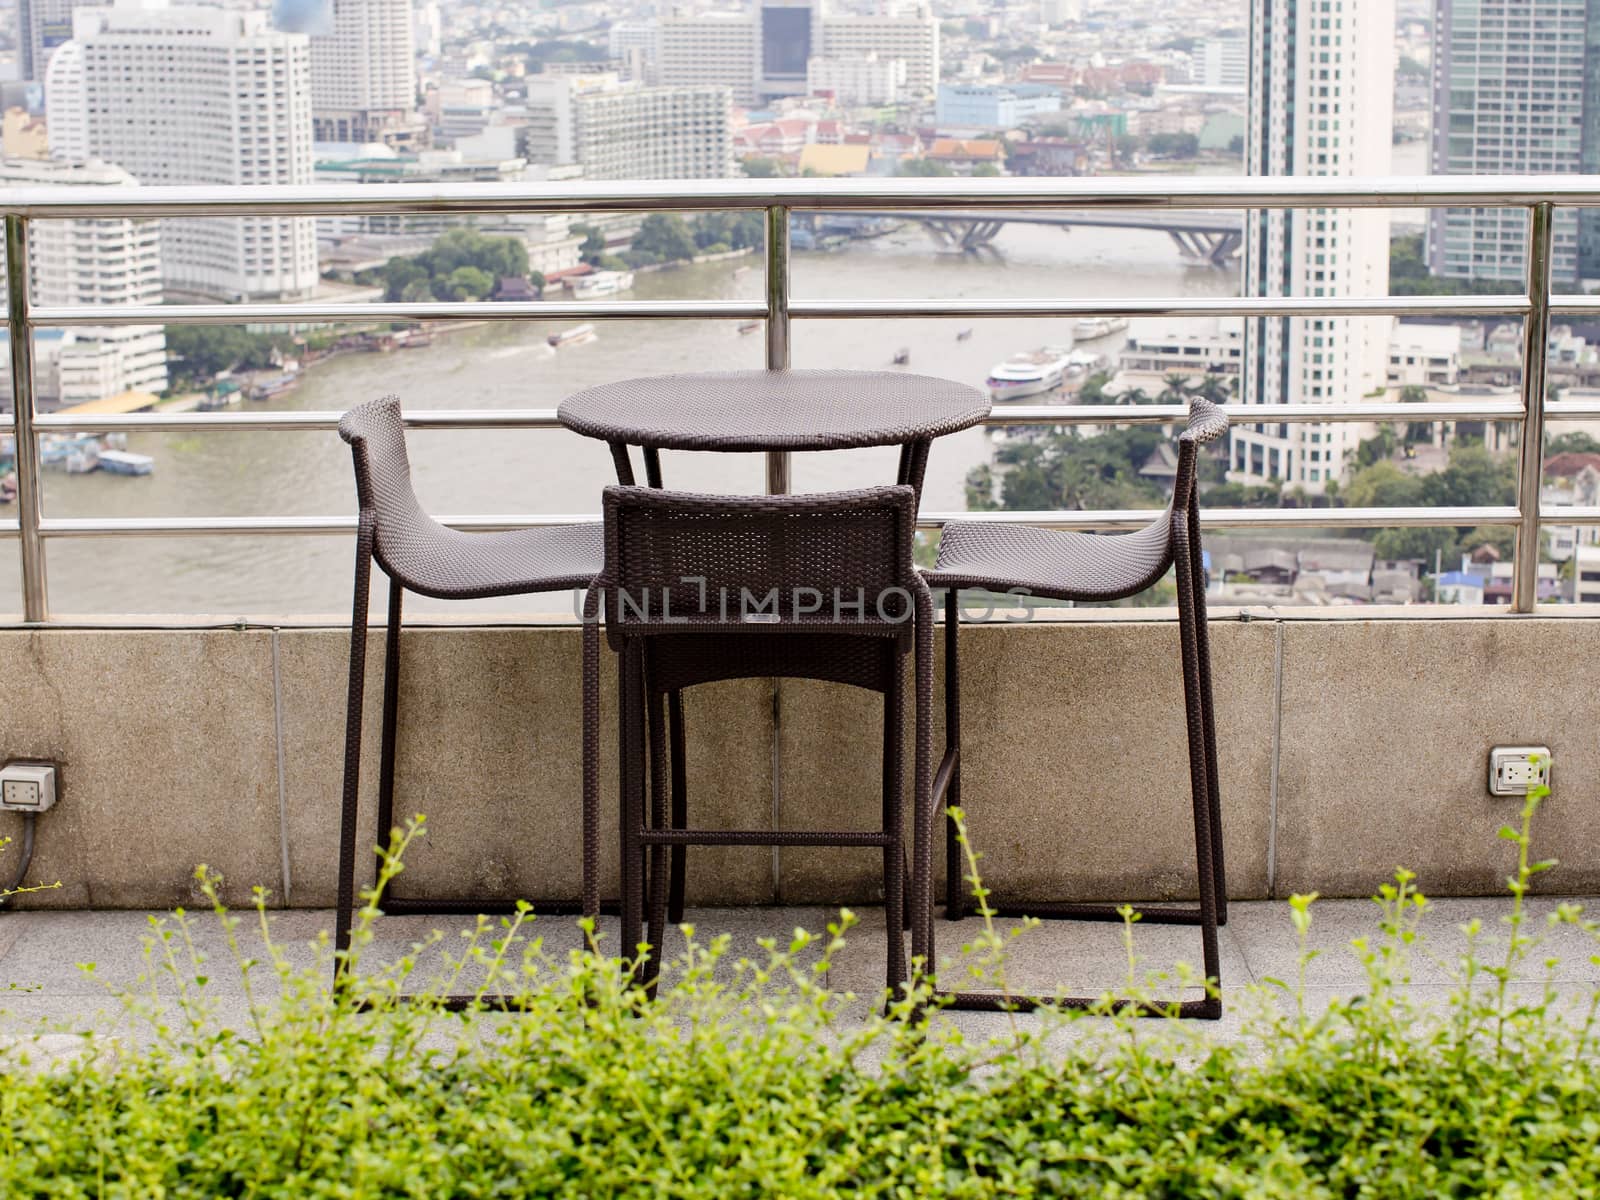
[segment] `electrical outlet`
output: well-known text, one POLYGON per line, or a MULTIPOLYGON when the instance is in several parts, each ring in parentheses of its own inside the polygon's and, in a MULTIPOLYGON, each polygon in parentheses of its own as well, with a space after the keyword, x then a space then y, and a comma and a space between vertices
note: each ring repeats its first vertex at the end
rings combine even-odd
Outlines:
POLYGON ((1533 787, 1540 786, 1548 787, 1550 782, 1550 750, 1546 747, 1536 746, 1493 747, 1490 755, 1489 778, 1489 792, 1496 796, 1526 796, 1533 787))
POLYGON ((0 809, 24 812, 43 812, 52 807, 57 799, 57 771, 54 763, 35 761, 13 760, 0 767, 0 809))

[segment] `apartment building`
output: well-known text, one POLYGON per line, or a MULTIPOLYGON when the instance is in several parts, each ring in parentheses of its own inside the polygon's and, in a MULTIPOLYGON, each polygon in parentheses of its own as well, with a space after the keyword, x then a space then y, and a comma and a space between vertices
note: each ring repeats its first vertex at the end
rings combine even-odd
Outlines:
MULTIPOLYGON (((127 170, 146 184, 297 185, 312 182, 310 51, 306 35, 271 30, 265 13, 190 7, 168 8, 123 2, 113 8, 81 9, 74 15, 74 41, 82 50, 83 71, 71 87, 64 81, 47 96, 49 124, 85 129, 88 153, 127 170)), ((239 300, 305 297, 315 290, 318 278, 314 221, 302 218, 250 217, 164 220, 161 232, 162 275, 167 291, 239 300)))

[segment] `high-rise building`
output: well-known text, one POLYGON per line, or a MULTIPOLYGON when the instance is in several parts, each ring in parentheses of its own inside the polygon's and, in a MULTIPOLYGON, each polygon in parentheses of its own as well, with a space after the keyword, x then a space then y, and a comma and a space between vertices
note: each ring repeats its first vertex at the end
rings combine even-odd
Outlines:
POLYGON ((805 94, 808 61, 822 53, 823 0, 756 0, 755 15, 759 33, 759 53, 757 91, 763 100, 805 94))
MULTIPOLYGON (((30 292, 35 303, 46 306, 159 305, 162 301, 160 232, 155 222, 117 218, 75 218, 32 223, 29 258, 30 292)), ((159 393, 167 389, 167 360, 163 326, 76 326, 50 348, 54 398, 64 405, 84 403, 131 390, 159 393)), ((136 182, 127 172, 101 162, 0 159, 0 186, 126 186, 136 182)))
POLYGON ((328 34, 311 36, 310 61, 314 137, 319 142, 365 143, 381 140, 383 131, 403 122, 417 107, 413 17, 410 0, 332 0, 332 29, 328 34))
POLYGON ((1195 51, 1195 82, 1209 88, 1236 88, 1242 91, 1248 87, 1250 42, 1245 36, 1234 35, 1208 38, 1202 41, 1195 51))
POLYGON ((525 124, 519 129, 518 153, 531 164, 554 166, 580 165, 586 178, 599 180, 723 178, 733 174, 732 133, 732 96, 729 88, 716 86, 644 87, 622 85, 614 74, 543 76, 529 80, 525 104, 525 124))
MULTIPOLYGON (((143 7, 136 2, 76 13, 73 40, 83 48, 82 90, 74 95, 63 89, 47 97, 49 121, 84 121, 92 155, 127 169, 146 184, 295 185, 312 183, 309 51, 306 35, 271 30, 265 13, 202 8, 143 7)), ((314 220, 304 218, 248 217, 162 220, 161 239, 164 283, 167 291, 233 299, 303 297, 314 291, 318 278, 314 220)))
MULTIPOLYGON (((1585 65, 1600 54, 1600 5, 1586 0, 1522 0, 1483 4, 1461 0, 1435 0, 1431 171, 1437 174, 1560 174, 1600 170, 1600 73, 1585 65)), ((1504 280, 1511 286, 1525 279, 1527 222, 1523 210, 1449 209, 1429 212, 1427 257, 1432 273, 1450 278, 1504 280)), ((1557 209, 1554 230, 1554 278, 1567 282, 1600 275, 1600 258, 1590 226, 1596 214, 1557 209)))
MULTIPOLYGON (((1382 176, 1389 173, 1395 48, 1393 0, 1252 0, 1250 101, 1246 154, 1251 175, 1382 176)), ((1385 295, 1388 288, 1388 216, 1383 210, 1316 209, 1251 212, 1245 238, 1245 291, 1254 296, 1356 297, 1385 295)), ((1244 403, 1348 404, 1385 385, 1390 324, 1388 318, 1311 318, 1256 318, 1248 321, 1244 403)), ((1232 435, 1230 478, 1248 482, 1275 480, 1315 493, 1343 475, 1346 452, 1357 443, 1362 429, 1350 423, 1302 424, 1239 422, 1232 435)))
POLYGON ((758 28, 748 13, 734 14, 713 13, 702 15, 671 15, 660 18, 656 78, 663 86, 728 86, 737 105, 750 106, 757 102, 758 28))
POLYGON ((940 72, 940 34, 938 22, 923 5, 917 9, 893 10, 885 15, 828 17, 823 20, 820 54, 825 58, 849 58, 874 53, 882 60, 902 59, 906 64, 906 88, 913 96, 928 97, 937 91, 940 72))
POLYGON ((811 95, 831 94, 837 103, 846 106, 868 106, 898 104, 906 90, 906 63, 899 59, 880 59, 875 53, 857 57, 829 59, 813 58, 808 65, 807 90, 811 95))
POLYGON ((873 54, 881 63, 900 59, 906 63, 906 91, 917 97, 932 96, 939 81, 939 26, 925 7, 882 6, 878 15, 829 15, 819 0, 754 0, 750 9, 740 14, 670 15, 659 20, 655 77, 663 85, 720 85, 732 89, 735 103, 747 106, 805 92, 807 66, 811 59, 859 61, 873 54))
POLYGON ((82 44, 69 41, 52 54, 46 74, 46 95, 52 97, 49 113, 50 118, 45 127, 51 157, 76 162, 91 158, 87 106, 82 101, 85 94, 84 57, 82 44))
POLYGON ((611 61, 623 64, 627 71, 627 77, 647 84, 657 82, 655 69, 660 35, 659 22, 653 21, 619 21, 612 24, 608 31, 608 56, 611 61))
POLYGON ((19 26, 18 35, 19 72, 23 80, 43 80, 54 50, 72 38, 72 12, 75 8, 109 4, 111 0, 17 0, 19 26))

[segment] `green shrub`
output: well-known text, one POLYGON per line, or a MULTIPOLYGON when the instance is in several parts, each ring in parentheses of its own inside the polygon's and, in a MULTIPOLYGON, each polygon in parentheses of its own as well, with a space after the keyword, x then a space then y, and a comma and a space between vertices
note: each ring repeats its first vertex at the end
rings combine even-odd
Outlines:
MULTIPOLYGON (((240 919, 217 908, 250 993, 251 1028, 237 1033, 216 1026, 192 918, 179 912, 150 939, 150 986, 122 997, 151 1026, 153 1046, 135 1053, 92 1039, 79 1056, 41 1068, 16 1055, 0 1093, 0 1194, 11 1196, 904 1196, 1582 1196, 1600 1191, 1594 1003, 1575 1021, 1560 1019, 1552 962, 1533 988, 1511 986, 1522 967, 1541 963, 1541 937, 1522 906, 1532 877, 1547 866, 1528 859, 1533 799, 1509 837, 1519 854, 1504 952, 1492 961, 1473 925, 1452 1000, 1436 1012, 1421 1012, 1403 992, 1429 904, 1404 871, 1380 894, 1377 930, 1352 944, 1367 970, 1365 994, 1312 1012, 1304 983, 1314 896, 1293 898, 1288 911, 1302 938, 1299 979, 1270 984, 1282 1001, 1252 1018, 1243 1041, 1216 1045, 1191 1024, 1092 1016, 1065 1046, 1055 1035, 1076 1016, 1016 1017, 1008 1034, 980 1045, 918 1010, 925 992, 895 999, 882 1016, 820 982, 852 923, 846 912, 819 942, 803 933, 729 969, 727 939, 689 940, 652 1004, 630 980, 626 965, 586 951, 548 954, 524 914, 495 923, 482 918, 429 993, 438 996, 479 978, 478 997, 509 991, 524 1012, 502 1016, 386 1002, 414 986, 425 944, 390 966, 332 989, 326 938, 315 970, 295 969, 269 936, 265 962, 243 960, 235 935, 240 919), (159 982, 176 1000, 153 1000, 159 982)), ((986 916, 975 969, 1004 988, 1006 941, 986 916)), ((1169 981, 1139 979, 1129 918, 1129 993, 1136 998, 1169 981)), ((370 903, 358 925, 351 960, 357 967, 378 919, 370 903)), ((397 840, 379 887, 394 875, 416 826, 397 840)), ((1550 918, 1597 932, 1572 904, 1550 918)), ((1233 1009, 1248 1002, 1236 984, 1227 993, 1233 1009)), ((215 898, 215 879, 202 868, 199 882, 215 898)))

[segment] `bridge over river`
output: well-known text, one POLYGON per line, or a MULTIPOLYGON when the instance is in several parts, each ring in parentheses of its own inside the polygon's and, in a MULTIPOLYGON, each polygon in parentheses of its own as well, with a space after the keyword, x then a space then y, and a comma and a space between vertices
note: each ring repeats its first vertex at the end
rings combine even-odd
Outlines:
POLYGON ((1006 223, 1054 226, 1069 230, 1077 227, 1157 230, 1167 232, 1186 259, 1225 267, 1237 256, 1243 237, 1243 213, 1209 210, 1066 209, 972 210, 919 210, 851 211, 850 215, 917 221, 944 244, 972 253, 988 246, 1006 223))

